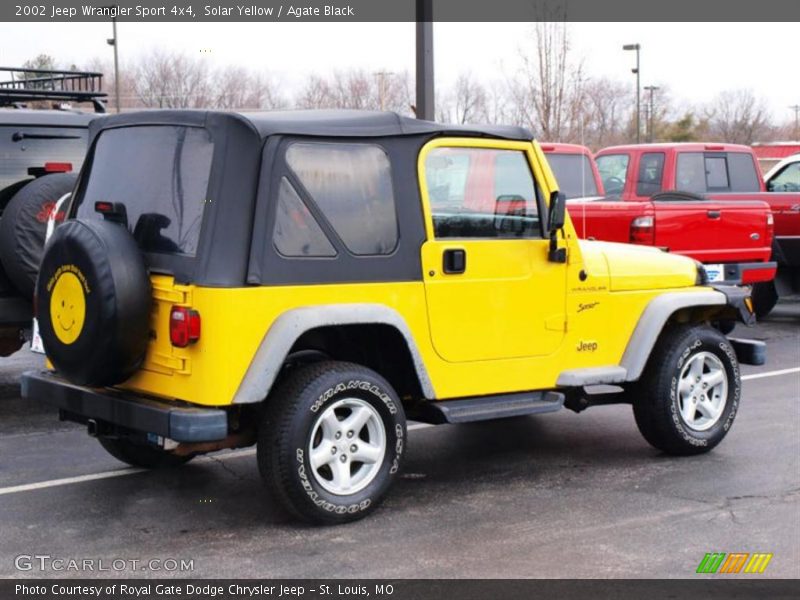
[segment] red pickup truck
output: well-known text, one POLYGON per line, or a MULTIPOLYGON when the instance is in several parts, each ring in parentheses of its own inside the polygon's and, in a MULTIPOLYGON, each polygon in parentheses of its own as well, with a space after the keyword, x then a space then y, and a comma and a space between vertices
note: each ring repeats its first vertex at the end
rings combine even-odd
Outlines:
MULTIPOLYGON (((757 174, 755 161, 749 148, 743 146, 692 144, 649 144, 612 147, 602 150, 596 155, 597 166, 606 197, 601 199, 575 199, 568 204, 570 214, 580 237, 657 246, 671 252, 689 256, 705 264, 710 281, 743 284, 771 281, 775 275, 775 263, 770 261, 773 232, 773 218, 769 207, 759 193, 763 186, 757 174), (732 189, 742 194, 731 195, 732 189)), ((562 179, 555 168, 556 179, 562 179)))

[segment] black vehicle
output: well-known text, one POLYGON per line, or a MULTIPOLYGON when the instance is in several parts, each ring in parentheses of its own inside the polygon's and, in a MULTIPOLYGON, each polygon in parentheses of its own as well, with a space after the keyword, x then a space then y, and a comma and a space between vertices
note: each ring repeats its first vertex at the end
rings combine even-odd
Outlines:
POLYGON ((55 212, 57 201, 72 190, 83 161, 87 146, 89 122, 104 110, 101 74, 93 72, 59 71, 0 67, 0 356, 7 356, 20 348, 24 340, 23 332, 30 327, 32 316, 32 297, 49 217, 55 212), (72 103, 92 103, 93 113, 72 109, 72 103))

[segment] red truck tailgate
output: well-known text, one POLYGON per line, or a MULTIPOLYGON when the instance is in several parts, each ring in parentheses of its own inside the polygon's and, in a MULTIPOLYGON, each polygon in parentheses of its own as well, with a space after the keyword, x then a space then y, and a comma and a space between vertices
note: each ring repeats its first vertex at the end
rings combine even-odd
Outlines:
POLYGON ((768 221, 770 212, 767 204, 759 201, 724 202, 711 200, 696 202, 676 202, 670 201, 654 202, 656 219, 655 234, 655 245, 667 249, 671 252, 686 255, 706 263, 743 262, 768 262, 771 252, 772 237, 768 221))

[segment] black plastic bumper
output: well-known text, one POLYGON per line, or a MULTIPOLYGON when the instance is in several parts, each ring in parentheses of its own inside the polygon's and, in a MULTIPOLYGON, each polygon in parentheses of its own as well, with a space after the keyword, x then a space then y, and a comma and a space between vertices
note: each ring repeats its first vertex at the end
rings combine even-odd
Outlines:
POLYGON ((711 284, 712 288, 724 294, 728 305, 735 309, 740 320, 746 325, 751 326, 756 323, 756 317, 753 311, 751 296, 749 289, 735 286, 720 284, 711 284))
POLYGON ((30 371, 23 374, 21 382, 22 397, 42 401, 58 408, 63 419, 83 423, 90 421, 112 425, 143 433, 153 434, 180 442, 202 442, 222 440, 227 436, 228 428, 227 414, 224 410, 213 408, 189 407, 154 398, 134 396, 113 390, 88 388, 72 384, 47 371, 30 371))

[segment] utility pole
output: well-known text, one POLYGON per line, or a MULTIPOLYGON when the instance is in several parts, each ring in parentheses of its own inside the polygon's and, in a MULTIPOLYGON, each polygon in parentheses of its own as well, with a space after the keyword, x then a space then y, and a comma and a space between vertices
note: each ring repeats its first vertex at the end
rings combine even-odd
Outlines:
POLYGON ((107 39, 107 44, 113 46, 114 56, 114 66, 115 88, 115 100, 116 112, 120 114, 120 85, 119 78, 118 55, 118 42, 116 16, 112 18, 113 36, 114 37, 107 39))
POLYGON ((433 0, 416 0, 416 100, 415 111, 417 119, 434 120, 435 115, 434 104, 434 72, 433 49, 433 0))
POLYGON ((387 77, 393 75, 393 72, 384 71, 380 71, 373 74, 378 78, 378 90, 380 111, 386 110, 385 105, 385 101, 386 91, 385 82, 387 77))
POLYGON ((636 51, 636 66, 631 72, 636 75, 636 139, 637 145, 641 140, 641 135, 640 118, 641 114, 640 91, 640 51, 641 45, 638 43, 634 44, 627 44, 623 46, 623 51, 636 51))
POLYGON ((795 121, 794 128, 793 137, 795 141, 800 140, 800 105, 796 104, 789 107, 790 109, 794 111, 795 115, 795 121))
POLYGON ((649 92, 648 119, 648 142, 654 142, 654 92, 660 89, 658 86, 654 86, 645 86, 644 90, 649 92))

